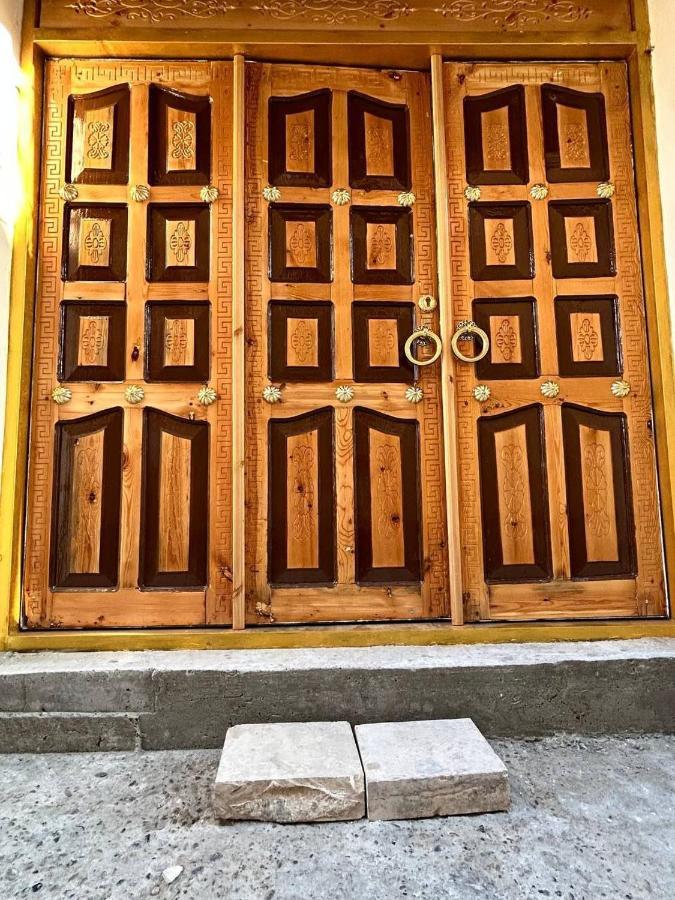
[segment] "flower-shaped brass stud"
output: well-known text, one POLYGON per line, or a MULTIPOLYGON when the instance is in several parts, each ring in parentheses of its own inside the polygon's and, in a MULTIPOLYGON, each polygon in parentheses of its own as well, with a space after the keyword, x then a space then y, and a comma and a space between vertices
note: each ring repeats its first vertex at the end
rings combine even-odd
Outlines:
POLYGON ((470 202, 475 202, 480 200, 481 195, 481 191, 480 187, 471 185, 467 185, 464 190, 464 195, 466 199, 470 202))
POLYGON ((214 202, 218 199, 219 193, 218 189, 212 185, 208 185, 201 188, 200 193, 200 198, 205 202, 210 204, 214 202))
POLYGON ((199 403, 204 406, 208 406, 214 403, 217 399, 217 394, 214 388, 208 385, 204 385, 198 390, 197 398, 199 403))
POLYGON ((72 184, 66 183, 58 191, 59 195, 64 201, 71 202, 77 199, 78 195, 78 191, 77 187, 72 184))
POLYGON ((331 199, 335 205, 340 206, 345 205, 350 203, 351 197, 350 192, 344 188, 340 188, 335 190, 331 195, 331 199))
POLYGON ((598 184, 596 190, 598 196, 603 199, 609 199, 613 197, 615 193, 615 185, 611 182, 603 182, 598 184))
POLYGON ((411 191, 403 192, 398 194, 397 200, 399 204, 404 207, 412 207, 416 201, 416 197, 415 193, 411 191))
POLYGON ((491 390, 488 385, 484 384, 479 384, 474 387, 472 392, 475 399, 479 402, 485 402, 490 398, 491 394, 491 390))
POLYGON ((341 385, 336 388, 335 393, 336 397, 340 402, 345 403, 350 402, 354 397, 355 392, 353 387, 348 385, 341 385))
POLYGON ((150 191, 148 185, 135 185, 131 190, 131 196, 133 201, 140 202, 144 202, 148 200, 150 196, 150 191))
POLYGON ((530 195, 532 199, 538 201, 546 199, 549 193, 549 189, 545 184, 541 183, 533 184, 530 190, 530 195))
POLYGON ((138 404, 145 398, 145 390, 140 385, 129 385, 125 391, 125 397, 127 402, 131 404, 138 404))
POLYGON ((281 194, 280 190, 276 187, 270 186, 265 186, 262 191, 263 197, 267 202, 278 202, 281 198, 281 194))
POLYGON ((270 404, 275 404, 280 402, 282 394, 281 390, 278 386, 270 384, 265 386, 262 392, 262 396, 265 401, 270 404))
POLYGON ((416 404, 422 401, 424 394, 422 388, 415 384, 415 385, 408 386, 405 392, 405 399, 411 403, 416 404))
POLYGON ((630 385, 627 381, 621 379, 613 382, 610 387, 611 392, 616 398, 622 399, 629 395, 631 390, 630 385))
POLYGON ((71 389, 62 385, 58 385, 51 393, 51 399, 58 405, 62 405, 69 402, 72 398, 72 393, 71 389))
POLYGON ((560 392, 560 387, 558 383, 552 380, 547 380, 541 384, 540 391, 543 396, 551 399, 557 397, 560 392))

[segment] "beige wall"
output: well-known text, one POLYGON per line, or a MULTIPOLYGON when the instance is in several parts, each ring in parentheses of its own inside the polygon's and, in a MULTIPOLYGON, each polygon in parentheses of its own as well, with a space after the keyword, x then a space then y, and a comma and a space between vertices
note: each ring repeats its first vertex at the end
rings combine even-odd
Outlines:
MULTIPOLYGON (((11 195, 11 186, 17 184, 16 165, 16 116, 12 114, 17 98, 17 81, 15 76, 18 70, 19 43, 23 0, 0 0, 0 109, 2 113, 2 125, 0 129, 0 436, 4 429, 8 335, 9 288, 11 261, 12 224, 16 206, 11 195)), ((2 442, 0 438, 0 465, 2 461, 2 442)))
POLYGON ((675 322, 675 66, 672 61, 675 48, 675 0, 649 0, 651 31, 654 50, 652 55, 658 142, 658 159, 664 222, 664 240, 666 248, 666 260, 670 287, 671 317, 675 322))

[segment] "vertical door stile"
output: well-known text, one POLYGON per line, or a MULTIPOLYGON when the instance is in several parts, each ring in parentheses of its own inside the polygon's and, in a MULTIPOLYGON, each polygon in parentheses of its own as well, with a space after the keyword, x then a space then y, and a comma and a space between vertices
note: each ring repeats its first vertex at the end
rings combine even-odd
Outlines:
MULTIPOLYGON (((338 406, 334 413, 337 555, 337 583, 342 586, 355 584, 355 544, 353 408, 338 406)), ((352 310, 353 288, 350 275, 350 205, 337 205, 333 204, 333 282, 331 292, 334 311, 335 368, 334 377, 338 383, 351 381, 354 376, 352 365, 352 310)), ((333 95, 333 118, 332 141, 333 177, 332 189, 349 188, 349 161, 345 138, 348 133, 347 94, 346 90, 334 90, 333 95)))
POLYGON ((441 54, 433 54, 431 60, 432 115, 438 282, 438 301, 443 351, 441 357, 441 389, 447 525, 448 532, 450 604, 451 619, 454 625, 464 625, 464 612, 462 596, 462 568, 459 505, 459 476, 458 471, 456 402, 454 362, 449 341, 453 332, 453 311, 452 280, 450 276, 450 228, 448 210, 447 160, 445 130, 445 98, 443 82, 443 63, 441 54))
MULTIPOLYGON (((538 248, 531 294, 536 298, 541 374, 541 383, 550 380, 558 383, 559 371, 554 303, 555 287, 551 265, 552 251, 548 217, 548 200, 531 200, 531 209, 534 246, 538 248)), ((551 532, 551 564, 554 578, 566 579, 570 577, 569 549, 569 536, 563 450, 561 438, 561 408, 559 404, 543 404, 545 453, 548 488, 548 512, 551 532)), ((545 161, 541 93, 538 84, 530 84, 525 87, 530 184, 547 184, 545 161)))
MULTIPOLYGON (((130 143, 128 198, 127 267, 126 300, 127 309, 126 356, 126 383, 143 385, 144 310, 148 292, 145 274, 145 257, 147 218, 147 203, 131 200, 131 190, 137 185, 146 185, 148 180, 148 108, 149 86, 146 82, 131 86, 130 143)), ((124 409, 120 573, 120 588, 130 590, 137 589, 139 574, 139 546, 141 507, 141 482, 143 427, 143 403, 136 406, 125 402, 124 409)))
POLYGON ((232 604, 232 624, 234 629, 244 629, 246 617, 245 582, 245 542, 246 526, 245 481, 245 413, 246 391, 245 348, 245 160, 245 60, 242 54, 234 56, 232 121, 233 159, 232 250, 232 468, 232 573, 233 581, 232 604))

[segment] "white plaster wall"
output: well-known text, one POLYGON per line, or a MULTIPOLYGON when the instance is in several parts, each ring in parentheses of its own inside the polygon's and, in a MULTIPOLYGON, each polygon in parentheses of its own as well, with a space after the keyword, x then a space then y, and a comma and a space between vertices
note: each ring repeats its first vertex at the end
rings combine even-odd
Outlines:
POLYGON ((23 0, 0 0, 0 104, 3 126, 0 130, 0 466, 2 461, 6 383, 8 335, 9 290, 11 266, 11 252, 13 229, 13 221, 16 211, 16 204, 10 188, 17 183, 17 140, 15 111, 17 99, 17 85, 15 76, 18 71, 19 50, 23 0))
POLYGON ((675 48, 675 0, 649 0, 649 7, 652 41, 654 48, 652 57, 658 144, 658 161, 664 224, 664 238, 670 294, 672 320, 675 322, 675 105, 675 66, 673 62, 673 55, 675 48))

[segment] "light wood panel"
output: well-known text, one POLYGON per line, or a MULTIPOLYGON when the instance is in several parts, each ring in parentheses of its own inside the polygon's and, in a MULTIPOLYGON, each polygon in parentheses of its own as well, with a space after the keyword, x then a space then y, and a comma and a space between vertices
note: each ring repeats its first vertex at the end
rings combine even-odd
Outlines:
MULTIPOLYGON (((33 412, 34 434, 30 457, 25 571, 25 619, 30 627, 97 627, 226 623, 231 619, 231 354, 225 349, 231 336, 231 64, 96 61, 47 63, 33 412), (148 211, 158 201, 180 211, 182 203, 208 210, 208 256, 205 281, 148 284, 146 266, 148 211), (186 370, 205 357, 218 399, 211 407, 200 406, 197 383, 145 382, 146 300, 210 300, 212 333, 196 330, 194 318, 168 317, 158 363, 186 370), (149 132, 151 84, 197 98, 210 98, 212 122, 224 136, 213 147, 200 145, 191 113, 169 106, 164 139, 155 128, 149 132), (194 156, 207 159, 220 198, 209 209, 199 197, 200 186, 154 183, 148 157, 157 141, 165 140, 167 171, 190 173, 194 156), (85 280, 61 281, 64 204, 58 193, 68 179, 67 159, 78 173, 77 265, 85 280), (199 483, 192 464, 195 445, 177 432, 165 431, 158 438, 156 457, 145 455, 144 412, 157 409, 196 429, 198 422, 208 422, 210 451, 201 436, 199 483), (86 301, 86 314, 74 315, 68 389, 73 395, 60 407, 50 397, 58 382, 61 301, 86 301), (68 495, 53 487, 55 436, 61 430, 63 448, 79 432, 69 468, 58 469, 74 486, 68 495), (148 532, 140 527, 148 485, 158 486, 157 541, 149 550, 148 532), (71 550, 52 540, 51 576, 49 559, 50 533, 59 527, 49 508, 67 500, 71 550), (210 481, 212 521, 208 524, 193 492, 210 481), (106 436, 120 418, 121 450, 114 454, 106 436), (133 201, 130 187, 150 183, 150 201, 133 201), (105 432, 84 433, 90 417, 103 416, 105 432), (195 570, 202 552, 209 556, 208 576, 195 570), (156 573, 142 591, 140 570, 156 573), (140 559, 140 541, 155 560, 140 559), (125 223, 125 244, 120 248, 120 223, 125 223), (79 369, 97 382, 80 381, 79 369), (118 479, 119 497, 109 488, 118 479)), ((168 214, 165 228, 166 263, 176 269, 194 265, 200 241, 195 217, 168 214)))
MULTIPOLYGON (((473 390, 480 379, 473 365, 459 365, 457 377, 462 530, 465 609, 468 619, 556 617, 663 614, 666 607, 651 411, 651 397, 639 263, 631 150, 625 124, 629 116, 625 67, 620 64, 525 64, 446 65, 447 116, 462 122, 464 97, 480 97, 522 84, 525 94, 528 176, 523 185, 480 183, 480 204, 523 200, 531 207, 533 278, 489 281, 478 269, 469 278, 466 185, 464 129, 447 127, 449 208, 456 260, 453 271, 455 320, 473 318, 473 298, 481 298, 481 314, 488 315, 491 299, 503 304, 490 326, 492 362, 501 362, 512 326, 502 329, 503 309, 509 298, 534 297, 539 364, 534 375, 483 379, 491 394, 483 403, 474 399, 473 390), (476 425, 522 409, 528 404, 542 409, 547 512, 552 572, 541 584, 486 583, 484 534, 485 498, 481 512, 479 475, 474 465, 476 425), (615 194, 601 211, 596 173, 614 184, 615 194), (612 385, 622 377, 631 387, 626 397, 616 397, 612 385), (608 298, 617 298, 619 330, 614 332, 608 298), (551 141, 551 129, 556 130, 560 159, 544 151, 551 141), (538 200, 529 192, 537 183, 548 187, 548 196, 538 200), (556 325, 556 298, 566 298, 557 319, 567 318, 566 329, 556 325), (560 99, 549 120, 547 93, 560 99), (603 160, 603 130, 608 137, 603 160)), ((506 256, 509 244, 503 233, 491 250, 506 256)), ((471 133, 466 141, 489 141, 488 135, 471 133)))

